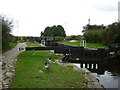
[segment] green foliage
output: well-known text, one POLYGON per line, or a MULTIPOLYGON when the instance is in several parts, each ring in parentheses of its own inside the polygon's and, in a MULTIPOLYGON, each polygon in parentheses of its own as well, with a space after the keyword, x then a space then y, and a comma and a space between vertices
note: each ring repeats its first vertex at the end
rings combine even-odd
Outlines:
POLYGON ((1 25, 2 29, 1 27, 2 31, 2 52, 3 52, 7 51, 11 49, 17 45, 17 37, 12 35, 13 34, 10 34, 13 27, 12 20, 9 20, 5 18, 5 16, 0 15, 0 22, 2 26, 1 25))
POLYGON ((86 26, 83 26, 83 32, 85 32, 87 30, 96 30, 105 29, 105 27, 102 23, 102 25, 91 25, 87 24, 86 26))
POLYGON ((42 46, 37 43, 33 43, 27 42, 29 43, 26 43, 28 47, 39 47, 42 46))
POLYGON ((103 30, 87 30, 84 34, 84 38, 85 38, 87 42, 94 43, 98 43, 102 42, 103 38, 102 40, 103 37, 102 36, 103 30))
POLYGON ((86 43, 86 47, 91 48, 103 48, 108 49, 108 46, 105 45, 101 43, 86 43))
POLYGON ((16 43, 10 42, 9 45, 10 47, 2 50, 2 54, 3 53, 7 51, 10 50, 15 47, 18 43, 16 43))
POLYGON ((74 39, 72 40, 76 39, 79 40, 83 37, 80 35, 70 35, 72 36, 67 36, 66 39, 74 39))
POLYGON ((57 36, 64 37, 66 36, 64 29, 61 25, 56 25, 58 26, 53 25, 55 26, 49 27, 49 26, 45 28, 44 32, 41 32, 41 36, 46 36, 44 37, 48 36, 57 37, 57 36))
POLYGON ((106 29, 92 30, 94 29, 90 30, 85 30, 84 35, 85 38, 87 42, 94 43, 102 43, 107 45, 111 44, 120 43, 120 22, 116 22, 112 24, 107 26, 106 29))
POLYGON ((50 27, 46 27, 44 31, 43 36, 50 36, 51 35, 51 31, 52 31, 50 27))
POLYGON ((109 44, 120 43, 120 22, 116 22, 112 24, 108 26, 109 27, 105 30, 103 34, 105 34, 103 36, 105 41, 104 42, 105 44, 109 44))
POLYGON ((0 23, 2 23, 2 50, 5 51, 10 48, 9 42, 10 40, 10 36, 9 38, 10 34, 10 33, 12 29, 13 25, 12 24, 12 19, 11 21, 7 20, 4 16, 0 16, 0 23))
POLYGON ((57 42, 63 44, 72 45, 79 46, 80 44, 80 42, 79 41, 73 42, 68 41, 70 40, 66 40, 62 41, 57 42))
POLYGON ((12 36, 14 35, 9 34, 9 42, 16 43, 17 43, 18 39, 18 37, 16 36, 12 36))
POLYGON ((13 48, 19 43, 14 43, 10 42, 10 47, 13 48))
POLYGON ((40 36, 43 36, 44 32, 43 34, 42 30, 40 36))

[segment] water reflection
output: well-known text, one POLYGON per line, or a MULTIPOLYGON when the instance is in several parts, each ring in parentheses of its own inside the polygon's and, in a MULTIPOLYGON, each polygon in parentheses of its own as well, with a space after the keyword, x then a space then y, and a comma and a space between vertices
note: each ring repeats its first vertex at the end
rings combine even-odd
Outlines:
POLYGON ((105 88, 118 88, 119 84, 118 79, 120 79, 120 77, 118 76, 114 76, 111 72, 105 71, 103 75, 100 75, 96 73, 93 73, 93 75, 97 77, 100 81, 101 84, 104 85, 105 88))
POLYGON ((93 63, 85 62, 84 64, 83 62, 78 64, 74 64, 80 68, 86 68, 92 72, 94 76, 98 78, 101 84, 106 88, 119 88, 120 90, 120 84, 119 86, 120 82, 120 72, 118 71, 120 71, 119 67, 120 63, 119 58, 114 59, 108 60, 107 60, 103 62, 93 63))

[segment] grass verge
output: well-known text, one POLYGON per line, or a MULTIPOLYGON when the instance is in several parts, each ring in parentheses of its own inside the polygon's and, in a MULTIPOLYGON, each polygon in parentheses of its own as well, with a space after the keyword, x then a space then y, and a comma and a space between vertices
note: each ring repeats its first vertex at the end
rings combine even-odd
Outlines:
POLYGON ((28 42, 26 43, 28 47, 40 47, 41 45, 37 43, 32 43, 28 42))
MULTIPOLYGON (((86 47, 91 48, 103 48, 108 49, 108 46, 104 45, 100 43, 86 43, 86 47)), ((73 45, 80 46, 80 41, 72 42, 70 42, 68 40, 57 42, 62 44, 73 45)))
POLYGON ((18 43, 13 43, 11 42, 9 43, 10 47, 4 50, 2 50, 2 54, 3 53, 10 50, 15 47, 18 43))
POLYGON ((47 58, 52 58, 50 59, 54 62, 55 59, 60 59, 60 56, 58 55, 56 55, 49 51, 33 51, 35 52, 29 51, 25 51, 21 53, 20 53, 17 58, 18 59, 16 65, 15 64, 16 68, 15 76, 14 76, 11 84, 11 88, 86 88, 86 85, 85 87, 84 82, 88 82, 87 81, 83 75, 83 73, 78 72, 74 71, 72 66, 62 66, 55 63, 50 63, 51 67, 51 69, 50 70, 46 70, 44 66, 44 59, 47 58), (44 72, 39 72, 41 70, 44 72))

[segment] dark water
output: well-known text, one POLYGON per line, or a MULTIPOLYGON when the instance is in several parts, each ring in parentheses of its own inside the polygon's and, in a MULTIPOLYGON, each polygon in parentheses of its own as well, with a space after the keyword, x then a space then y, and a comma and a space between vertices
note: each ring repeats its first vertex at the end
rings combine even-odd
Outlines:
POLYGON ((81 65, 84 69, 86 67, 88 70, 92 72, 95 77, 99 79, 99 81, 104 87, 104 88, 108 89, 106 88, 119 88, 120 90, 120 74, 119 70, 120 72, 119 66, 120 68, 120 62, 119 58, 114 58, 116 59, 107 60, 102 62, 90 64, 90 63, 85 64, 81 63, 83 64, 82 66, 80 62, 80 64, 76 64, 77 66, 81 68, 81 65))

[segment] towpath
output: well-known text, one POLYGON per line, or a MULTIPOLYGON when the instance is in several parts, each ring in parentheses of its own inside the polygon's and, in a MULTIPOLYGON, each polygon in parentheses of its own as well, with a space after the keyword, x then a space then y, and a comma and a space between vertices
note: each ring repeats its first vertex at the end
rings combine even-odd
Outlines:
POLYGON ((10 80, 13 75, 13 73, 10 73, 11 69, 13 69, 12 63, 15 59, 17 56, 21 51, 19 51, 19 47, 26 47, 26 44, 24 43, 19 43, 16 47, 6 52, 1 55, 0 56, 0 89, 3 88, 3 90, 6 86, 6 89, 9 85, 11 80, 10 80))

